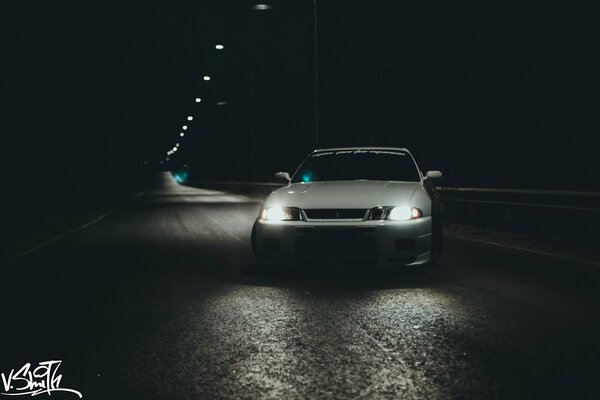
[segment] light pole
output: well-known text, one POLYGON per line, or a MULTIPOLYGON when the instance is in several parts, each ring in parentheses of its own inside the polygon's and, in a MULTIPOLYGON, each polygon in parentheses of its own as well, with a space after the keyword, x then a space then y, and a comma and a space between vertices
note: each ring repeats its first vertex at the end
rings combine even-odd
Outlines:
POLYGON ((255 177, 256 149, 256 135, 255 112, 254 89, 254 74, 250 71, 250 93, 251 111, 250 109, 251 115, 251 178, 254 179, 255 177))
MULTIPOLYGON (((224 130, 224 136, 231 140, 232 136, 232 131, 231 112, 232 114, 231 106, 232 102, 229 98, 228 100, 221 100, 216 102, 215 105, 220 108, 226 108, 225 115, 224 114, 225 120, 223 124, 224 130)), ((227 173, 227 178, 229 181, 233 180, 232 156, 232 152, 230 150, 227 154, 227 163, 226 167, 227 173)))
POLYGON ((317 0, 313 0, 313 13, 314 35, 314 100, 315 104, 314 106, 315 128, 315 148, 318 148, 319 144, 319 90, 318 67, 318 31, 317 4, 317 0))
MULTIPOLYGON (((315 131, 314 133, 315 147, 319 147, 319 94, 318 53, 318 13, 317 0, 313 0, 313 15, 314 37, 314 105, 315 131)), ((265 11, 271 9, 271 5, 267 4, 255 4, 253 7, 254 10, 265 11)))

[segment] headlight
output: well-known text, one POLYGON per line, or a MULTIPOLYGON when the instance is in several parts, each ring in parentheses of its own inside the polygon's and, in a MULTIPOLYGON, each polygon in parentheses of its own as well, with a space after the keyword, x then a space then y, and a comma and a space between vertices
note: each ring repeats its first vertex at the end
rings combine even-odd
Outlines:
POLYGON ((403 206, 399 207, 377 207, 371 210, 371 215, 370 219, 375 220, 384 220, 384 219, 397 221, 404 220, 408 220, 421 218, 423 215, 422 211, 418 208, 412 207, 403 206))
POLYGON ((422 216, 422 212, 420 209, 412 207, 393 207, 389 212, 386 219, 393 220, 407 220, 419 218, 422 216))
POLYGON ((296 221, 300 220, 300 211, 298 208, 288 207, 272 207, 263 209, 261 213, 261 219, 271 221, 296 221))

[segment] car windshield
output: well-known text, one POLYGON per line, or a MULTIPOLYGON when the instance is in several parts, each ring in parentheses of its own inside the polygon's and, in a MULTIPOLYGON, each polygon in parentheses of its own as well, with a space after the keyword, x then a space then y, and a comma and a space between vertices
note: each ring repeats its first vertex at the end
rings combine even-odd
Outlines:
POLYGON ((420 178, 417 168, 411 157, 408 153, 398 150, 346 150, 326 151, 315 153, 308 157, 296 172, 292 180, 293 183, 319 181, 364 180, 397 181, 418 182, 420 178))

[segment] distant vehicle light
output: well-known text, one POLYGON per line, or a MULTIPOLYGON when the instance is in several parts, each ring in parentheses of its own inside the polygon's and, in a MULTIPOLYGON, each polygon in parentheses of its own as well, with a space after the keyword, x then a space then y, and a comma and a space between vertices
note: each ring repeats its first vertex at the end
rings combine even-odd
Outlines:
POLYGON ((268 10, 272 8, 271 5, 267 4, 255 4, 253 7, 254 10, 265 11, 263 10, 268 10))
POLYGON ((220 44, 218 44, 214 47, 218 50, 220 50, 224 49, 224 46, 220 44))
POLYGON ((189 176, 187 171, 179 171, 175 173, 175 180, 179 183, 186 183, 188 180, 189 176))

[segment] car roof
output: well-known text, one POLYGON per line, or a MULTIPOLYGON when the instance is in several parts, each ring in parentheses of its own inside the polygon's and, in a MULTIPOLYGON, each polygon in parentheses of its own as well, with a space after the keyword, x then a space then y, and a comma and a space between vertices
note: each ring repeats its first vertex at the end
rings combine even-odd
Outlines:
POLYGON ((314 150, 313 153, 317 152, 332 151, 357 150, 383 150, 398 151, 402 151, 406 152, 410 154, 409 150, 405 148, 395 147, 370 147, 366 146, 368 147, 350 147, 328 148, 322 148, 314 150))

